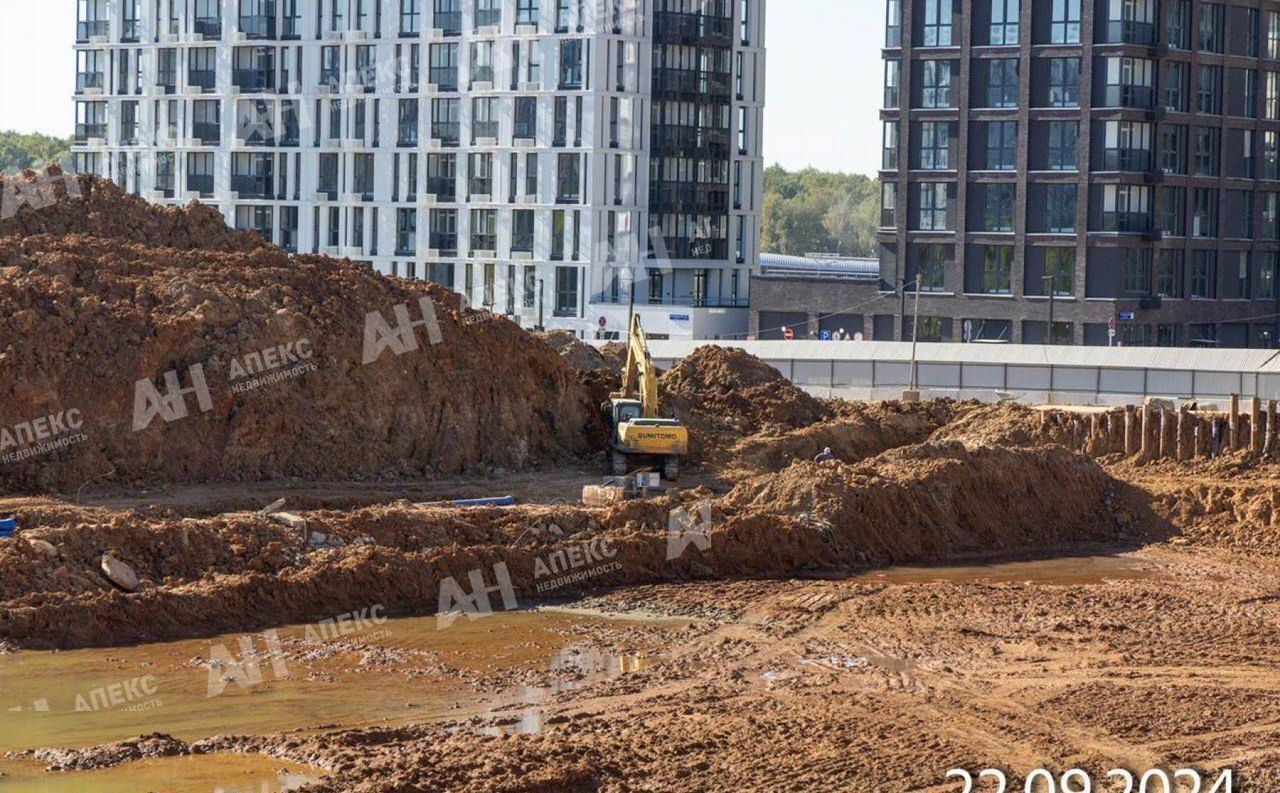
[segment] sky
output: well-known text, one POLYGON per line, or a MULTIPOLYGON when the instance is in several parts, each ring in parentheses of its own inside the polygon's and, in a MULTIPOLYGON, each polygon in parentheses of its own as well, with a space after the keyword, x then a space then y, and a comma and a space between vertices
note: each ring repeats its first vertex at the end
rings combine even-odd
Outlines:
MULTIPOLYGON (((778 163, 791 170, 806 167, 873 175, 878 167, 880 145, 878 111, 882 94, 880 48, 882 41, 883 0, 770 0, 767 7, 767 87, 764 148, 766 164, 778 163)), ((35 132, 70 137, 74 126, 73 109, 75 0, 0 0, 0 130, 35 132)))

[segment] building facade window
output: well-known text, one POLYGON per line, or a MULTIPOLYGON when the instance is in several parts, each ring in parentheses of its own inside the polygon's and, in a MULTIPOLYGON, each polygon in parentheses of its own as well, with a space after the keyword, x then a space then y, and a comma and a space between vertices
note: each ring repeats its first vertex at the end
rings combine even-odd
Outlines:
POLYGON ((1081 40, 1081 0, 1052 0, 1050 31, 1050 43, 1057 44, 1078 44, 1081 40))
POLYGON ((989 41, 989 45, 1016 45, 1019 41, 1019 29, 1020 7, 1019 0, 991 0, 991 19, 989 41))
POLYGON ((1080 58, 1055 58, 1050 60, 1049 106, 1057 108, 1079 107, 1080 58))
POLYGON ((952 32, 953 22, 953 0, 923 0, 924 6, 924 18, 922 46, 927 47, 941 47, 952 46, 953 42, 952 32))
POLYGON ((995 294, 1004 295, 1011 294, 1013 248, 1009 246, 984 245, 983 256, 982 289, 983 294, 995 294))

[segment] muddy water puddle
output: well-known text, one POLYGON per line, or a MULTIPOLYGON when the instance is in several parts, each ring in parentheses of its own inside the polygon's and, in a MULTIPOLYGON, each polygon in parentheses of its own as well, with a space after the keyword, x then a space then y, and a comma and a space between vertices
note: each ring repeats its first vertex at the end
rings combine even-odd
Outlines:
POLYGON ((895 585, 930 583, 959 583, 1081 585, 1100 584, 1109 581, 1168 579, 1174 575, 1166 566, 1130 555, 1070 557, 956 566, 900 566, 887 568, 858 576, 854 580, 864 582, 879 582, 895 585))
MULTIPOLYGON (((129 647, 51 652, 27 651, 0 656, 0 754, 38 747, 89 747, 159 731, 188 742, 221 734, 271 734, 285 731, 402 724, 491 714, 497 708, 534 706, 556 691, 641 669, 650 662, 651 647, 629 645, 626 630, 655 622, 546 611, 500 613, 475 621, 462 616, 442 631, 436 617, 384 619, 376 611, 355 613, 354 618, 263 632, 129 647)), ((58 793, 125 790, 188 791, 288 790, 278 773, 289 764, 263 758, 219 755, 148 761, 91 773, 44 774, 41 763, 0 759, 0 791, 58 793)))
POLYGON ((13 763, 3 766, 6 776, 0 779, 0 789, 7 793, 176 793, 280 793, 299 789, 323 777, 318 771, 261 756, 215 754, 201 756, 145 760, 110 769, 66 774, 51 774, 43 771, 40 763, 13 763))

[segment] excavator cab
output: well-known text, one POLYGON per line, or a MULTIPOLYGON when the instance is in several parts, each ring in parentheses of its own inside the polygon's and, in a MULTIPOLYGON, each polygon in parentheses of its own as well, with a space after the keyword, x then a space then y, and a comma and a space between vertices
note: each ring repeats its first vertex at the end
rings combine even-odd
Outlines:
POLYGON ((674 481, 678 478, 680 458, 688 453, 688 431, 675 419, 661 418, 656 374, 647 345, 647 341, 638 317, 633 317, 629 341, 628 359, 623 375, 622 390, 611 395, 610 401, 605 407, 609 414, 611 426, 611 448, 610 471, 617 476, 623 476, 640 467, 658 467, 666 479, 674 481))

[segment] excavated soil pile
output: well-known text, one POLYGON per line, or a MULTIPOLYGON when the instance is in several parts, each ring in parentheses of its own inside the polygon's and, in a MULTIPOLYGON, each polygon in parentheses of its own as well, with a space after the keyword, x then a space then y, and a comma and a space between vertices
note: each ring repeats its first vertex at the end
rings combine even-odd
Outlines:
POLYGON ((1040 411, 1024 405, 1013 403, 979 405, 973 402, 969 409, 960 412, 936 431, 930 439, 936 442, 958 441, 970 446, 981 445, 1030 446, 1053 441, 1051 430, 1043 425, 1040 411))
POLYGON ((580 373, 603 371, 609 372, 616 376, 620 374, 620 368, 615 361, 607 358, 595 348, 579 340, 571 331, 556 330, 534 335, 556 350, 570 367, 580 373))
POLYGON ((811 460, 828 447, 839 460, 847 463, 859 461, 891 449, 922 442, 957 414, 974 408, 970 405, 961 405, 945 400, 934 400, 921 403, 879 402, 831 402, 840 417, 779 435, 763 434, 746 437, 733 446, 722 469, 729 479, 784 469, 797 460, 811 460))
POLYGON ((740 482, 723 500, 725 512, 803 516, 828 533, 836 548, 852 550, 859 557, 881 564, 952 559, 963 556, 1088 543, 1111 543, 1134 539, 1135 533, 1157 534, 1159 524, 1124 485, 1113 479, 1091 459, 1053 446, 1030 449, 995 447, 968 448, 958 443, 926 443, 890 451, 856 465, 798 463, 783 471, 740 482))
POLYGON ((306 512, 307 530, 324 536, 323 548, 309 547, 301 532, 247 512, 204 519, 157 520, 130 513, 87 511, 82 522, 74 513, 48 514, 46 524, 0 546, 0 600, 8 617, 0 622, 0 641, 30 647, 102 645, 269 627, 342 613, 355 600, 381 604, 394 614, 435 610, 445 580, 469 581, 473 571, 490 571, 502 563, 521 605, 578 592, 647 583, 707 579, 794 576, 797 572, 908 562, 935 561, 1093 543, 1116 544, 1161 536, 1163 523, 1089 458, 1050 446, 1023 451, 988 446, 970 450, 954 444, 922 444, 894 450, 856 465, 798 463, 779 473, 748 479, 718 501, 705 489, 605 508, 550 506, 470 509, 420 508, 405 504, 356 510, 306 512), (143 584, 134 595, 115 590, 97 567, 103 552, 134 568, 143 584), (556 581, 564 573, 584 575, 580 580, 556 581))
POLYGON ((0 177, 0 193, 19 205, 19 211, 0 220, 0 237, 14 237, 86 235, 150 246, 231 253, 246 253, 268 246, 258 236, 229 228, 220 212, 212 207, 195 203, 185 208, 151 206, 138 197, 126 193, 114 183, 85 176, 64 176, 55 166, 42 176, 30 171, 16 177, 0 177))
POLYGON ((837 414, 831 404, 818 400, 794 385, 770 365, 740 349, 703 345, 660 378, 665 408, 689 427, 691 436, 690 456, 695 463, 720 458, 729 445, 746 436, 763 433, 779 434, 834 418, 837 414))
POLYGON ((295 257, 225 229, 210 236, 214 249, 186 249, 206 225, 202 207, 175 213, 114 197, 115 215, 102 221, 93 197, 114 195, 103 183, 89 182, 87 203, 74 199, 6 221, 0 251, 0 489, 72 490, 88 480, 187 482, 270 479, 286 476, 320 479, 461 472, 486 467, 522 467, 588 453, 596 409, 584 387, 554 351, 507 321, 484 312, 459 311, 457 296, 433 285, 386 279, 364 266, 320 257, 295 257), (121 239, 78 235, 21 237, 25 229, 76 224, 77 213, 89 223, 133 229, 121 239))

